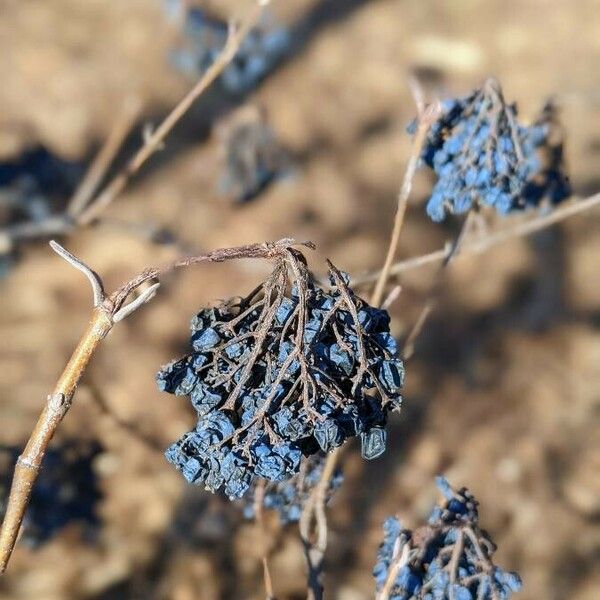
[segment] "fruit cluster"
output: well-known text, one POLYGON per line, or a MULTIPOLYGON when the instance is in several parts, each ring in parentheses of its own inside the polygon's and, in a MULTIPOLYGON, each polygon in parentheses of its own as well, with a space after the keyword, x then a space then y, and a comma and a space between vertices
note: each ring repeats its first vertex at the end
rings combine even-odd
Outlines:
MULTIPOLYGON (((478 90, 463 98, 447 100, 442 103, 442 114, 429 130, 422 154, 422 161, 434 170, 438 178, 426 207, 427 213, 434 222, 442 221, 447 214, 463 214, 476 207, 492 205, 502 215, 537 204, 549 194, 555 203, 563 199, 569 194, 568 185, 556 185, 557 181, 566 183, 564 176, 554 167, 549 169, 543 165, 542 152, 548 143, 551 126, 543 121, 528 127, 518 122, 516 105, 505 103, 498 81, 490 79, 478 90)), ((415 121, 408 129, 414 133, 417 126, 415 121)))
POLYGON ((360 436, 363 456, 370 460, 385 451, 387 413, 401 406, 400 390, 404 373, 396 343, 389 331, 389 316, 386 311, 371 307, 349 289, 347 277, 330 264, 331 289, 320 287, 309 277, 303 255, 291 249, 286 258, 278 261, 270 277, 247 297, 228 301, 216 307, 202 310, 191 322, 191 353, 163 368, 157 375, 158 388, 169 393, 189 396, 198 414, 197 426, 169 448, 165 455, 183 474, 186 479, 214 491, 222 488, 230 498, 241 497, 248 489, 254 476, 274 481, 283 481, 298 473, 302 456, 331 451, 352 436, 360 436))
POLYGON ((384 539, 378 553, 378 559, 373 571, 379 591, 391 583, 390 600, 506 600, 521 589, 521 580, 516 573, 505 571, 493 564, 492 557, 496 548, 486 533, 478 527, 477 501, 465 487, 455 492, 444 477, 437 477, 437 484, 444 497, 444 501, 432 511, 427 525, 412 531, 403 528, 399 520, 393 516, 384 522, 384 539))
MULTIPOLYGON (((225 91, 231 94, 243 94, 255 88, 276 65, 288 50, 290 43, 289 32, 284 27, 268 25, 264 20, 250 31, 243 41, 235 57, 220 76, 220 84, 225 91)), ((202 75, 214 62, 225 45, 228 34, 228 23, 212 17, 197 7, 192 7, 183 12, 183 41, 180 47, 173 49, 170 55, 171 62, 176 69, 195 78, 202 75)))
MULTIPOLYGON (((298 522, 305 504, 315 487, 320 481, 325 461, 324 453, 318 453, 303 460, 298 474, 288 480, 277 482, 266 482, 259 480, 254 480, 250 489, 244 498, 244 516, 248 519, 254 519, 257 511, 262 508, 277 511, 281 521, 285 524, 298 522), (262 507, 258 508, 256 503, 262 503, 262 507)), ((343 475, 341 470, 337 469, 329 482, 326 501, 331 499, 334 493, 343 484, 343 475)))
POLYGON ((243 122, 232 129, 228 136, 225 146, 225 166, 219 182, 219 191, 236 202, 245 202, 254 198, 262 192, 275 180, 285 173, 285 155, 272 129, 263 122, 258 120, 251 122, 243 122))

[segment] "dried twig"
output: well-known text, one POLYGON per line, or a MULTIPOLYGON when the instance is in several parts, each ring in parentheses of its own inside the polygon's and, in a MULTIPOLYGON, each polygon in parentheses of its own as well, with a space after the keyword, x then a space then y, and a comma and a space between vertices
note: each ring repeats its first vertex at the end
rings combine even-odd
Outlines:
POLYGON ((117 119, 109 135, 92 162, 85 175, 77 187, 67 206, 66 214, 75 221, 94 195, 120 149, 125 139, 131 130, 140 112, 140 102, 132 99, 126 102, 121 114, 117 119))
MULTIPOLYGON (((415 101, 419 110, 416 133, 413 139, 411 154, 408 161, 403 180, 398 196, 397 209, 392 232, 384 264, 372 296, 372 304, 376 306, 380 305, 384 294, 386 285, 397 249, 409 199, 413 181, 419 162, 422 148, 431 125, 438 119, 441 112, 441 106, 439 102, 435 102, 427 106, 423 106, 420 92, 414 91, 415 101)), ((420 89, 414 85, 415 90, 420 89)))
POLYGON ((144 143, 123 169, 112 179, 98 196, 92 200, 92 196, 133 123, 136 108, 128 104, 122 119, 119 120, 96 157, 72 198, 63 214, 55 215, 39 222, 22 223, 8 227, 0 231, 0 247, 11 249, 18 242, 27 240, 68 234, 78 228, 93 223, 124 189, 131 179, 154 153, 162 147, 165 138, 193 104, 221 74, 234 57, 246 35, 256 23, 262 9, 270 1, 260 0, 254 4, 246 19, 238 26, 231 25, 225 46, 215 61, 205 72, 201 78, 173 109, 156 129, 144 139, 144 143))
POLYGON ((299 527, 309 572, 308 577, 309 585, 307 595, 307 600, 321 600, 323 596, 323 590, 320 578, 322 570, 324 554, 327 546, 328 533, 325 506, 328 489, 335 470, 340 451, 339 448, 328 455, 324 465, 320 480, 309 497, 301 515, 299 527), (313 534, 311 530, 313 523, 313 518, 316 523, 316 541, 312 541, 313 534))
POLYGON ((289 238, 271 243, 254 244, 233 248, 220 249, 202 255, 185 258, 162 266, 147 269, 124 284, 108 297, 104 294, 102 280, 90 267, 54 242, 51 247, 71 265, 85 273, 91 284, 94 297, 94 305, 90 322, 62 373, 53 391, 48 397, 46 403, 22 454, 18 459, 0 533, 0 574, 4 572, 15 545, 24 514, 46 450, 59 424, 70 408, 76 388, 96 349, 114 325, 152 298, 157 289, 157 282, 140 293, 137 298, 127 303, 130 296, 147 282, 175 269, 205 262, 219 262, 243 258, 280 259, 287 256, 295 242, 289 238))
MULTIPOLYGON (((467 237, 461 246, 460 254, 456 258, 469 255, 484 253, 496 246, 512 239, 533 234, 575 215, 586 211, 600 205, 600 192, 582 200, 574 199, 553 210, 549 213, 524 220, 513 226, 507 227, 495 232, 491 232, 486 237, 472 240, 467 237)), ((390 275, 395 275, 427 265, 435 264, 446 260, 453 248, 453 244, 448 244, 443 248, 421 256, 414 257, 400 261, 392 265, 389 272, 390 275)), ((382 271, 377 271, 353 279, 351 285, 355 287, 374 282, 381 276, 382 271)))
POLYGON ((430 315, 436 308, 445 278, 444 276, 450 265, 459 254, 465 239, 472 228, 473 220, 476 213, 470 210, 467 216, 456 239, 440 266, 436 280, 430 293, 413 327, 409 333, 404 344, 402 355, 404 360, 410 359, 414 352, 415 343, 423 329, 430 315))
POLYGON ((104 190, 78 217, 78 223, 85 225, 95 220, 106 207, 112 203, 125 187, 131 178, 156 151, 160 149, 165 138, 175 125, 194 103, 221 74, 234 57, 246 35, 256 23, 262 9, 261 3, 257 3, 250 12, 249 16, 239 25, 230 25, 228 38, 222 51, 196 84, 181 100, 154 131, 146 137, 144 144, 132 158, 126 166, 107 186, 104 190))
POLYGON ((409 550, 410 552, 409 544, 404 544, 401 551, 395 558, 389 568, 386 580, 380 592, 377 597, 377 600, 389 600, 390 594, 394 586, 398 574, 403 566, 407 565, 409 558, 409 550))

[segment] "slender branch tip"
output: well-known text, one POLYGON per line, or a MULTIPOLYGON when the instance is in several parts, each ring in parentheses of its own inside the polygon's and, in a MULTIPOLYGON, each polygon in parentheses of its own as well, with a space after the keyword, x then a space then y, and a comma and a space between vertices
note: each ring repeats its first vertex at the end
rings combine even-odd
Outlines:
POLYGON ((88 279, 92 288, 93 298, 93 306, 96 308, 101 306, 105 299, 104 287, 100 276, 87 265, 64 248, 64 247, 54 240, 50 240, 49 244, 53 251, 57 253, 62 258, 72 266, 83 273, 88 279))

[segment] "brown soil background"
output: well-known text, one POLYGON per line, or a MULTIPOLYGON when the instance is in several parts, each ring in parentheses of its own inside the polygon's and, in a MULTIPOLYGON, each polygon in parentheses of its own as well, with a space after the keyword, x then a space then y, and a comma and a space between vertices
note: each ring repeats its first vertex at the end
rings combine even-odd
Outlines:
MULTIPOLYGON (((327 598, 361 600, 373 597, 371 570, 385 515, 398 512, 409 526, 420 522, 436 498, 432 476, 444 471, 455 485, 468 485, 481 502, 481 521, 498 543, 498 564, 520 571, 525 582, 522 600, 592 600, 600 597, 600 580, 594 568, 599 548, 598 408, 600 376, 600 226, 597 209, 527 240, 514 241, 482 256, 457 259, 444 289, 442 305, 424 331, 408 369, 404 411, 391 424, 389 449, 382 459, 363 465, 354 448, 346 456, 346 482, 331 506, 331 539, 327 557, 327 598)), ((177 127, 166 146, 105 215, 109 219, 167 227, 188 244, 204 249, 293 236, 318 243, 311 265, 322 272, 325 255, 354 275, 379 266, 383 258, 398 185, 411 143, 403 128, 415 112, 405 82, 411 69, 439 73, 442 88, 449 93, 465 93, 492 73, 502 81, 506 97, 518 101, 523 117, 531 120, 548 97, 557 97, 565 127, 568 165, 576 194, 598 190, 600 147, 600 5, 597 0, 382 0, 369 2, 330 0, 311 25, 304 46, 244 102, 265 109, 272 127, 296 159, 294 177, 276 184, 252 204, 233 207, 216 195, 214 175, 221 159, 219 130, 235 117, 231 107, 200 104, 177 127)), ((155 370, 185 348, 188 317, 210 301, 249 290, 267 270, 264 265, 245 262, 191 269, 167 280, 157 299, 112 332, 89 369, 58 437, 99 439, 106 449, 96 463, 104 497, 100 509, 104 524, 95 544, 85 544, 73 527, 37 551, 19 548, 0 586, 0 599, 147 599, 201 600, 264 598, 259 557, 266 537, 224 501, 201 491, 189 490, 159 452, 193 423, 192 411, 184 400, 159 393, 154 384, 155 370), (98 409, 98 396, 110 407, 111 415, 98 409)), ((168 67, 165 56, 174 36, 157 0, 57 0, 21 2, 0 1, 0 157, 7 158, 39 142, 66 158, 88 157, 108 133, 120 107, 131 94, 143 100, 145 120, 156 123, 191 85, 168 67)), ((47 395, 88 318, 91 294, 82 277, 40 243, 25 247, 19 264, 0 286, 0 443, 23 445, 47 395)), ((93 266, 111 288, 142 268, 171 258, 176 253, 108 224, 77 232, 64 243, 93 266)), ((432 179, 420 172, 398 255, 415 256, 440 247, 456 232, 456 222, 437 227, 425 218, 423 207, 432 179)), ((304 568, 300 545, 293 526, 272 542, 275 589, 280 600, 304 598, 304 568)), ((401 278, 402 293, 392 309, 395 334, 403 340, 427 296, 436 270, 422 268, 401 278)), ((275 12, 290 22, 315 9, 314 1, 280 2, 275 12)), ((239 2, 214 3, 223 14, 234 14, 239 2)), ((131 153, 139 140, 139 129, 125 150, 131 153)))

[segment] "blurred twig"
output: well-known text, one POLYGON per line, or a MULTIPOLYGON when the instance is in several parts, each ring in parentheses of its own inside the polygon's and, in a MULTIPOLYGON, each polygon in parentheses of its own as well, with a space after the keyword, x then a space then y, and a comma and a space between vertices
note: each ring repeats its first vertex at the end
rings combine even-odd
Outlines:
POLYGON ((76 388, 95 351, 116 323, 127 317, 139 307, 152 299, 158 288, 157 277, 176 269, 206 262, 221 262, 244 258, 258 258, 270 260, 287 256, 292 246, 297 245, 294 240, 286 239, 271 243, 253 244, 239 247, 219 249, 208 253, 183 259, 161 266, 146 269, 121 286, 109 296, 105 295, 102 281, 99 275, 83 262, 71 254, 54 241, 51 245, 53 249, 70 264, 85 274, 91 283, 94 301, 90 322, 62 373, 53 391, 49 396, 24 450, 17 462, 0 533, 0 574, 4 572, 14 548, 25 511, 46 450, 58 426, 70 408, 76 388), (140 288, 150 281, 155 282, 139 293, 140 288), (139 292, 136 298, 127 303, 133 292, 139 292))
POLYGON ((126 102, 122 113, 117 119, 109 135, 92 162, 85 175, 77 187, 67 206, 66 214, 75 221, 93 197, 128 134, 131 130, 140 112, 140 102, 132 99, 126 102))
MULTIPOLYGON (((512 239, 529 235, 544 229, 575 215, 586 211, 600 205, 600 192, 585 199, 579 200, 575 199, 553 210, 549 213, 531 218, 495 232, 491 232, 485 237, 473 240, 468 235, 462 244, 460 253, 456 258, 458 259, 463 256, 484 253, 496 246, 512 239)), ((453 245, 449 244, 443 248, 424 255, 407 259, 397 262, 390 267, 389 275, 395 275, 427 265, 444 262, 452 251, 453 245)), ((379 278, 383 271, 376 271, 366 275, 352 279, 351 286, 358 286, 371 283, 379 278)))
POLYGON ((441 264, 432 290, 423 307, 415 324, 409 333, 404 344, 402 355, 403 359, 407 360, 413 356, 415 343, 426 323, 430 315, 434 310, 438 302, 442 289, 445 278, 444 276, 449 266, 458 255, 466 238, 471 230, 476 213, 471 209, 464 221, 457 237, 441 264))
POLYGON ((389 568, 387 577, 382 588, 382 589, 378 595, 376 600, 389 600, 390 594, 394 586, 398 574, 403 566, 404 566, 408 563, 409 555, 409 545, 405 544, 400 553, 399 549, 395 549, 394 558, 389 568))
POLYGON ((145 137, 143 145, 124 167, 94 199, 94 193, 133 123, 137 108, 129 102, 126 106, 123 116, 119 119, 105 143, 100 150, 69 203, 64 213, 36 223, 25 223, 8 227, 0 231, 0 248, 12 248, 17 242, 35 238, 56 236, 70 233, 76 229, 93 223, 124 189, 131 179, 154 153, 162 147, 164 140, 173 128, 195 102, 221 74, 234 57, 246 35, 257 22, 262 9, 270 0, 257 0, 252 6, 247 16, 239 25, 231 24, 224 48, 193 88, 185 95, 155 130, 145 137))
POLYGON ((230 24, 228 38, 222 51, 196 84, 181 100, 165 118, 162 122, 146 139, 144 144, 132 158, 125 167, 106 187, 79 216, 77 220, 81 224, 86 225, 95 220, 106 207, 112 203, 125 187, 131 178, 161 146, 165 138, 175 125, 194 103, 219 76, 234 57, 246 35, 255 24, 262 9, 263 1, 254 5, 248 17, 239 25, 230 24))

